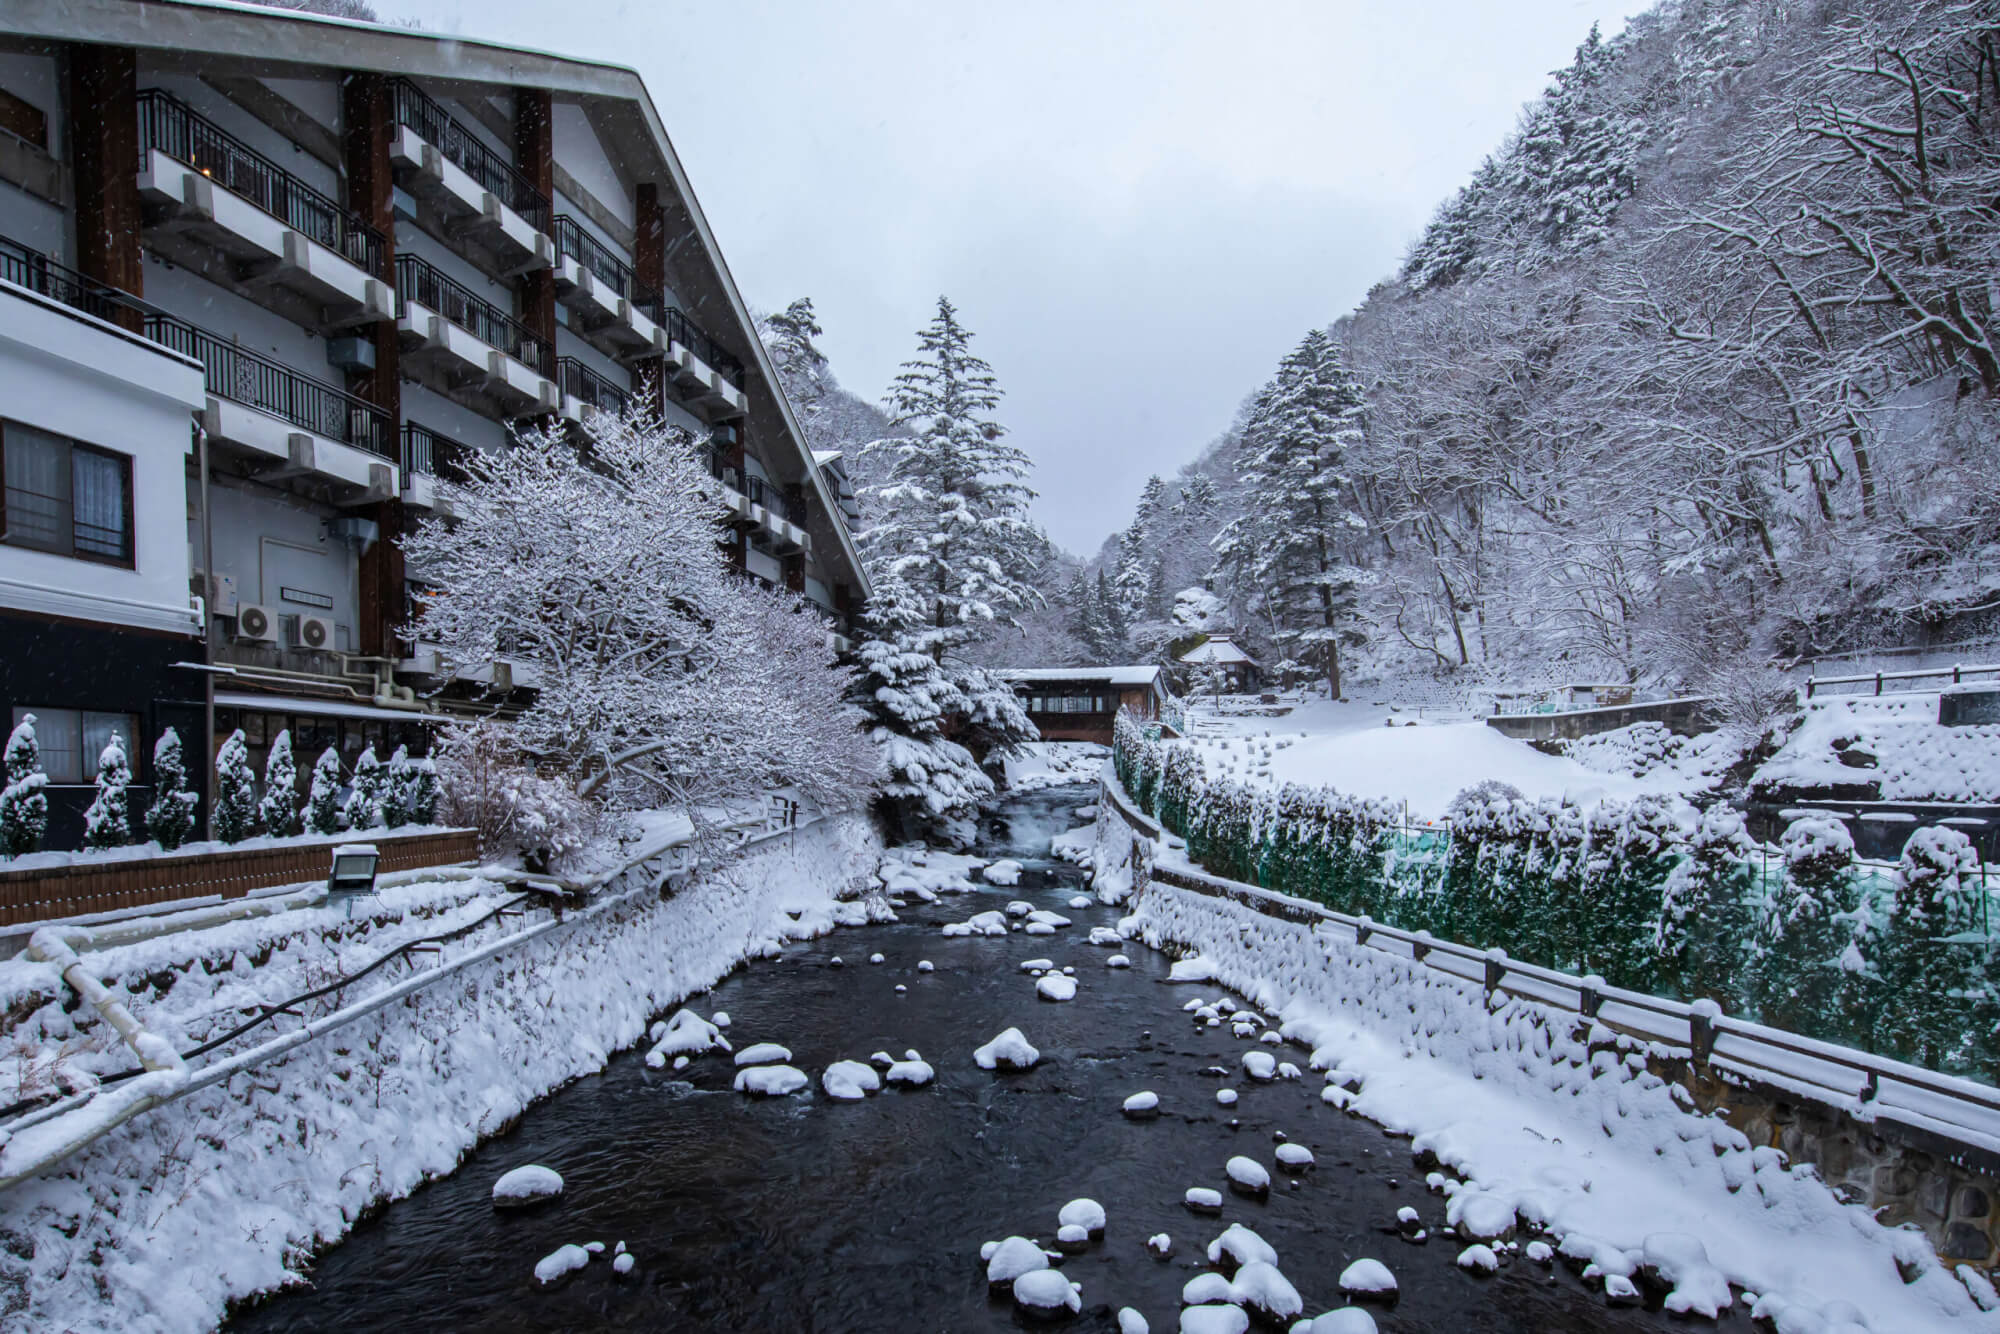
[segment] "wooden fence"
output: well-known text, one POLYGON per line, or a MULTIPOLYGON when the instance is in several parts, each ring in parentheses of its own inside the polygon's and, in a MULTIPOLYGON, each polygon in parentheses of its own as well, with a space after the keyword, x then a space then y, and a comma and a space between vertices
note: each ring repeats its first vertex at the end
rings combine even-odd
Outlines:
POLYGON ((330 869, 331 849, 345 842, 368 843, 380 849, 379 874, 478 860, 480 850, 477 830, 456 829, 399 835, 385 830, 360 831, 345 839, 305 842, 250 849, 165 853, 151 857, 116 859, 82 858, 72 864, 42 869, 0 870, 0 926, 209 897, 240 898, 252 890, 285 885, 324 882, 330 869))

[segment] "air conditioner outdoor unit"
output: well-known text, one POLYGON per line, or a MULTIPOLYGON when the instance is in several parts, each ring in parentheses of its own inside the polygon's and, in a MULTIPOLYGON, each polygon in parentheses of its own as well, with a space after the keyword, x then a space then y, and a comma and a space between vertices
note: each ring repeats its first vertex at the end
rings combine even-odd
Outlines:
POLYGON ((259 604, 239 603, 236 610, 236 638, 243 640, 269 642, 277 642, 279 619, 272 608, 259 604))
POLYGON ((303 649, 324 651, 332 649, 334 644, 334 623, 326 617, 300 615, 297 620, 293 636, 295 646, 303 649))

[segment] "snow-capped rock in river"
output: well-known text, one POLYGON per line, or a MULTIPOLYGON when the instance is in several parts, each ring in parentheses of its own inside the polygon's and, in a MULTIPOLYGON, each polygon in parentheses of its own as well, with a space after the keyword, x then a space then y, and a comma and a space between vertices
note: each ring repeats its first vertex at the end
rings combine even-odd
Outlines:
POLYGON ((718 1014, 715 1021, 705 1020, 689 1009, 683 1008, 674 1013, 668 1020, 655 1023, 648 1034, 654 1044, 644 1057, 648 1066, 655 1069, 664 1067, 674 1056, 691 1056, 715 1049, 731 1051, 731 1044, 722 1036, 721 1029, 726 1026, 726 1014, 718 1014))
POLYGON ((563 1245, 538 1261, 534 1268, 534 1277, 538 1286, 546 1287, 556 1284, 573 1272, 583 1268, 588 1264, 589 1254, 583 1247, 572 1243, 563 1245))
POLYGON ((1097 1201, 1087 1198, 1078 1198, 1064 1205, 1058 1214, 1058 1224, 1065 1226, 1081 1226, 1091 1237, 1101 1237, 1106 1227, 1107 1217, 1105 1210, 1097 1201))
POLYGON ((1011 887, 1018 884, 1022 870, 1021 863, 1011 859, 1002 859, 993 862, 986 866, 981 873, 982 877, 987 883, 999 886, 1011 887))
POLYGON ((979 935, 992 936, 1005 936, 1008 932, 1005 914, 997 910, 989 910, 975 914, 964 922, 946 924, 942 929, 942 934, 949 937, 959 937, 979 935))
POLYGON ((1220 1214, 1223 1203, 1223 1198, 1220 1192, 1210 1188, 1195 1187, 1187 1189, 1184 1195, 1184 1205, 1197 1214, 1220 1214))
POLYGON ((916 1050, 912 1049, 906 1053, 906 1060, 892 1063, 888 1068, 885 1077, 889 1084, 918 1087, 931 1083, 935 1078, 935 1071, 929 1063, 921 1059, 916 1050))
POLYGON ((1125 969, 1131 967, 1131 961, 1127 955, 1121 953, 1108 956, 1105 961, 1107 967, 1115 969, 1125 969))
POLYGON ((1158 1115, 1160 1099, 1156 1093, 1148 1090, 1136 1093, 1126 1098, 1122 1105, 1123 1115, 1135 1120, 1152 1118, 1158 1115))
POLYGON ((1478 1275, 1489 1275, 1498 1271, 1500 1261, 1491 1247, 1476 1243, 1464 1248, 1457 1257, 1456 1263, 1459 1268, 1478 1275))
POLYGON ((1037 993, 1040 999, 1053 1002, 1066 1002, 1074 999, 1077 989, 1077 985, 1073 978, 1057 973, 1050 973, 1042 976, 1036 983, 1037 993))
MULTIPOLYGON (((1275 1249, 1254 1231, 1239 1224, 1233 1224, 1209 1244, 1206 1252, 1209 1262, 1217 1266, 1225 1273, 1234 1273, 1240 1266, 1253 1262, 1275 1265, 1278 1258, 1275 1249)), ((1215 1200, 1219 1208, 1221 1200, 1218 1193, 1215 1200)))
POLYGON ((1277 1145, 1274 1151, 1277 1161, 1284 1170, 1294 1173, 1302 1172, 1313 1166, 1315 1159, 1310 1149, 1300 1144, 1288 1142, 1277 1145))
POLYGON ((1268 1082, 1275 1078, 1277 1062, 1275 1057, 1269 1053, 1261 1050, 1252 1050, 1244 1053, 1241 1059, 1241 1064, 1244 1071, 1251 1079, 1261 1082, 1268 1082))
POLYGON ((827 1095, 838 1100, 856 1101, 881 1088, 881 1077, 870 1065, 850 1060, 834 1062, 823 1073, 822 1086, 827 1095))
POLYGON ((529 1207, 559 1197, 564 1188, 563 1178, 554 1170, 542 1165, 526 1165, 510 1170, 497 1179, 492 1190, 492 1200, 495 1208, 510 1209, 529 1207))
POLYGON ((1013 1300, 1026 1314, 1045 1318, 1065 1314, 1074 1315, 1081 1310, 1080 1289, 1054 1269, 1041 1269, 1024 1274, 1015 1280, 1012 1286, 1013 1300))
POLYGON ((1040 1053, 1028 1041, 1017 1027, 1009 1027, 986 1044, 976 1049, 974 1055, 977 1064, 985 1070, 1006 1069, 1024 1070, 1031 1068, 1039 1061, 1040 1053))
POLYGON ((1056 966, 1051 959, 1044 958, 1036 958, 1023 961, 1018 965, 1019 971, 1037 974, 1048 971, 1056 966))
POLYGON ((788 1049, 778 1044, 765 1042, 751 1045, 736 1054, 734 1064, 740 1067, 788 1062, 792 1056, 788 1049))
POLYGON ((1370 1258, 1362 1258, 1354 1261, 1342 1271, 1338 1283, 1342 1291, 1357 1301, 1391 1301, 1398 1295, 1398 1284, 1393 1274, 1380 1261, 1370 1258))
POLYGON ((1232 1281, 1233 1301, 1243 1306, 1265 1323, 1280 1327, 1303 1314, 1303 1301, 1293 1284, 1271 1262, 1251 1260, 1239 1268, 1232 1281))
POLYGON ((1027 918, 1035 911, 1034 906, 1031 902, 1023 900, 1015 900, 1009 902, 1005 907, 1005 915, 1011 918, 1027 918))
POLYGON ((1357 1307, 1348 1307, 1326 1313, 1312 1320, 1294 1326, 1290 1334, 1378 1334, 1378 1327, 1372 1316, 1364 1309, 1357 1307))
POLYGON ((1215 976, 1215 968, 1212 962, 1197 955, 1176 961, 1171 966, 1168 980, 1172 982, 1203 982, 1213 980, 1215 976))
POLYGON ((737 1091, 764 1097, 786 1096, 806 1088, 810 1082, 804 1072, 788 1065, 763 1065, 741 1069, 736 1076, 733 1086, 737 1091))
POLYGON ((1249 1327, 1249 1318, 1242 1309, 1234 1305, 1212 1304, 1185 1307, 1181 1313, 1179 1328, 1181 1334, 1245 1334, 1249 1327))
POLYGON ((1040 1246, 1027 1238, 1011 1236, 994 1245, 985 1258, 987 1262, 986 1272, 989 1285, 996 1287, 1010 1286, 1022 1274, 1049 1269, 1049 1259, 1040 1246))
POLYGON ((1092 946, 1117 947, 1123 945, 1124 937, 1114 928, 1100 926, 1091 928, 1087 942, 1092 946))
POLYGON ((1086 896, 1078 895, 1068 900, 1068 905, 1072 910, 1088 909, 1095 906, 1094 901, 1086 896))

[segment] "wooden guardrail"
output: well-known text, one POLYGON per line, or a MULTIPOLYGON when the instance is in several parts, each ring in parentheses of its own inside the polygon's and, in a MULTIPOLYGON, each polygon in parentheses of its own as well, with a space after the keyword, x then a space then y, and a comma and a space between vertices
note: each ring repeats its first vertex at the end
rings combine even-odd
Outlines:
POLYGON ((171 852, 150 857, 84 858, 58 867, 11 870, 0 864, 0 926, 62 918, 206 897, 240 898, 254 889, 326 880, 332 849, 344 843, 368 843, 380 849, 379 874, 478 860, 480 853, 478 832, 469 828, 402 834, 384 830, 356 831, 342 838, 292 842, 257 848, 171 852))
MULTIPOLYGON (((1941 1136, 1989 1162, 2000 1164, 2000 1090, 1980 1083, 1725 1015, 1713 1001, 1681 1002, 1608 986, 1599 976, 1580 977, 1513 960, 1501 949, 1482 950, 1331 910, 1307 900, 1212 875, 1196 867, 1152 864, 1152 880, 1215 897, 1226 898, 1274 919, 1332 927, 1358 946, 1381 950, 1482 989, 1487 996, 1508 995, 1572 1012, 1615 1029, 1686 1052, 1700 1070, 1748 1078, 1870 1118, 1885 1117, 1941 1136)), ((1102 798, 1139 837, 1159 839, 1162 826, 1137 811, 1121 784, 1107 772, 1102 781, 1102 798)))
POLYGON ((2000 665, 1957 665, 1948 667, 1891 672, 1876 672, 1845 676, 1821 677, 1809 675, 1803 688, 1805 698, 1811 700, 1818 691, 1830 686, 1851 685, 1872 686, 1872 691, 1851 693, 1871 693, 1876 696, 1919 689, 1902 683, 1927 680, 1946 681, 1953 686, 1964 684, 1968 676, 1993 677, 2000 684, 2000 665))

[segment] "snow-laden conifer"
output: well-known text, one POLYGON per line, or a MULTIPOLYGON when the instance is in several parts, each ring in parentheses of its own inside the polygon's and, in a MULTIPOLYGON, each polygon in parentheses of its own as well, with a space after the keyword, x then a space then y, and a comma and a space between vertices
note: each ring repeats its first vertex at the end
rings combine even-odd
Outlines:
POLYGON ((272 742, 266 764, 264 792, 259 808, 265 834, 274 837, 289 837, 299 832, 296 767, 290 732, 286 729, 280 731, 272 742))
POLYGON ((45 833, 48 817, 47 778, 40 761, 34 714, 28 713, 12 730, 0 761, 4 766, 4 788, 0 788, 0 855, 14 857, 36 852, 45 833))
POLYGON ((380 790, 380 806, 383 824, 392 829, 411 823, 411 811, 415 778, 413 764, 406 745, 398 745, 386 766, 380 790))
POLYGON ((188 841, 194 835, 199 797, 190 789, 181 742, 176 729, 165 728, 155 745, 153 765, 155 795, 144 816, 148 837, 170 851, 188 841))
POLYGON ((342 811, 348 827, 355 830, 374 828, 383 824, 383 788, 386 777, 385 768, 371 744, 366 746, 356 762, 349 795, 342 811))
POLYGON ((84 813, 84 844, 89 849, 105 849, 125 846, 133 840, 128 790, 133 775, 122 737, 114 732, 99 756, 94 799, 84 813))
POLYGON ((218 752, 216 763, 216 780, 212 821, 215 838, 226 843, 238 843, 255 832, 257 817, 257 801, 254 776, 243 731, 237 728, 226 740, 218 752))
POLYGON ((321 835, 337 833, 342 827, 340 792, 342 784, 342 768, 336 747, 328 746, 314 764, 304 816, 305 833, 321 835))

